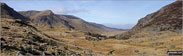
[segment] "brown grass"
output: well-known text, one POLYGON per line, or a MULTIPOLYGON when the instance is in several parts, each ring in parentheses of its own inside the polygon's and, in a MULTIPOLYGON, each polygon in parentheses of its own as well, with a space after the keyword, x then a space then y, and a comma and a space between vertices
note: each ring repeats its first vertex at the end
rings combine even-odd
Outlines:
MULTIPOLYGON (((163 34, 167 34, 167 36, 159 38, 155 39, 157 38, 148 37, 138 38, 134 38, 127 40, 122 40, 110 39, 98 41, 89 41, 82 38, 67 38, 69 37, 62 38, 61 36, 61 39, 66 40, 68 41, 68 45, 72 46, 76 46, 81 48, 84 49, 88 49, 94 51, 92 52, 108 55, 111 50, 115 50, 114 51, 112 55, 140 55, 144 54, 149 55, 166 55, 166 52, 169 50, 174 50, 181 51, 183 49, 182 46, 183 43, 180 41, 183 41, 182 36, 181 34, 173 34, 172 32, 166 31, 161 33, 163 34), (164 43, 156 46, 153 46, 152 43, 161 43, 159 42, 163 42, 164 43), (173 48, 169 48, 173 45, 176 47, 173 48), (134 51, 136 50, 140 51, 137 53, 134 51)), ((157 33, 155 32, 143 32, 141 33, 137 33, 140 35, 150 35, 154 33, 157 33)), ((55 38, 59 38, 59 36, 58 36, 55 38)))

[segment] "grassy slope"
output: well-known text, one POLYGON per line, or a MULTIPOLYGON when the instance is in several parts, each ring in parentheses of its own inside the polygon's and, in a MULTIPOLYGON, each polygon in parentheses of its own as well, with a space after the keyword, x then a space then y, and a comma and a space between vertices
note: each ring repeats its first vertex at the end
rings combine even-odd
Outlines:
MULTIPOLYGON (((149 36, 149 37, 138 38, 134 38, 127 40, 123 40, 109 39, 96 42, 97 41, 90 41, 80 38, 82 39, 78 38, 70 38, 64 37, 60 38, 60 36, 55 37, 58 38, 68 41, 67 42, 68 44, 72 46, 76 46, 81 48, 84 49, 91 50, 96 53, 101 54, 103 54, 108 55, 110 51, 114 50, 113 54, 111 55, 166 55, 166 52, 169 50, 174 50, 179 51, 183 50, 182 45, 183 47, 183 43, 180 41, 183 41, 182 36, 182 34, 172 33, 174 32, 169 31, 168 31, 161 32, 161 35, 158 35, 163 37, 156 37, 152 36, 154 37, 149 36), (137 51, 139 52, 134 52, 137 51)), ((146 35, 157 34, 157 32, 139 32, 138 35, 146 35)))

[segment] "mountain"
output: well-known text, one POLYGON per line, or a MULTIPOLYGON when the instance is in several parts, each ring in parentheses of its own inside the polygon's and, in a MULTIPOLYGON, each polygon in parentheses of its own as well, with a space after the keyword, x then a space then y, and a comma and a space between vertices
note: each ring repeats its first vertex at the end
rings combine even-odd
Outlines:
MULTIPOLYGON (((4 3, 1 3, 2 10, 0 11, 4 13, 0 14, 2 15, 0 22, 1 22, 0 31, 1 32, 0 36, 1 42, 0 40, 1 46, 1 51, 0 55, 3 56, 15 56, 13 55, 20 56, 24 56, 31 55, 29 56, 40 55, 49 55, 49 56, 53 55, 70 56, 85 56, 91 53, 95 54, 94 53, 88 50, 80 49, 82 48, 72 46, 65 44, 65 40, 55 38, 48 35, 44 33, 29 23, 25 22, 28 18, 25 17, 21 15, 8 6, 4 3), (84 53, 82 52, 85 51, 84 53), (5 8, 7 9, 4 9, 5 8)), ((41 12, 46 15, 47 14, 53 14, 48 11, 44 11, 46 12, 41 12), (48 12, 50 13, 47 13, 48 12)))
MULTIPOLYGON (((2 15, 8 15, 8 17, 1 18, 0 23, 1 21, 0 32, 1 32, 0 37, 1 51, 0 55, 3 56, 32 56, 36 55, 47 56, 54 56, 52 55, 59 56, 113 56, 131 55, 142 56, 166 56, 168 51, 182 51, 183 49, 183 42, 181 28, 182 30, 182 18, 181 14, 182 10, 182 1, 177 1, 173 3, 162 8, 158 11, 154 13, 150 14, 143 18, 139 20, 138 24, 129 31, 123 34, 122 34, 115 36, 111 36, 108 38, 106 38, 106 35, 109 35, 120 31, 115 29, 107 28, 102 25, 85 21, 77 17, 70 15, 61 15, 55 14, 49 10, 41 11, 23 11, 27 13, 22 13, 25 17, 19 18, 14 18, 17 17, 12 15, 20 15, 19 13, 10 13, 12 14, 5 13, 2 15), (91 32, 97 32, 97 33, 101 31, 102 32, 109 33, 105 35, 100 34, 90 33, 91 32), (31 23, 24 22, 26 17, 30 19, 27 21, 31 23), (83 31, 90 31, 86 34, 82 32, 83 31), (114 39, 110 39, 116 37, 120 39, 114 39), (121 39, 125 39, 127 40, 118 40, 121 39), (64 26, 59 26, 62 25, 64 26), (62 30, 60 29, 63 28, 62 30), (115 30, 114 32, 112 31, 115 30)), ((11 9, 7 9, 4 11, 8 12, 11 11, 11 9)))
POLYGON ((39 11, 29 10, 31 11, 20 11, 19 13, 25 16, 26 17, 30 18, 30 19, 33 23, 39 27, 49 26, 46 28, 57 28, 55 29, 63 28, 67 28, 71 29, 78 30, 86 32, 102 33, 107 32, 114 31, 118 31, 118 29, 115 29, 107 27, 103 25, 89 22, 87 22, 80 18, 72 15, 64 15, 54 14, 51 10, 39 11))
POLYGON ((31 10, 33 11, 24 11, 18 12, 21 14, 25 16, 26 17, 30 18, 31 22, 35 24, 36 26, 48 28, 72 28, 73 30, 73 27, 72 27, 68 24, 69 23, 64 20, 60 18, 56 15, 50 10, 40 11, 35 11, 31 10))
POLYGON ((113 31, 117 31, 119 29, 113 29, 105 26, 101 24, 94 23, 90 22, 88 22, 80 18, 76 17, 72 15, 62 15, 59 17, 65 20, 72 26, 77 30, 81 30, 87 32, 87 31, 97 33, 101 33, 113 31))
POLYGON ((17 12, 12 8, 8 6, 8 5, 4 3, 0 3, 1 9, 1 18, 9 18, 16 19, 20 19, 24 21, 28 21, 29 19, 23 16, 17 12))
POLYGON ((182 1, 177 1, 175 2, 174 2, 168 5, 153 13, 146 16, 138 21, 137 25, 136 25, 129 31, 123 34, 117 36, 117 38, 121 39, 125 39, 128 38, 126 39, 133 37, 135 35, 137 34, 135 33, 146 32, 151 32, 155 31, 153 32, 169 31, 177 33, 181 33, 182 29, 182 1))

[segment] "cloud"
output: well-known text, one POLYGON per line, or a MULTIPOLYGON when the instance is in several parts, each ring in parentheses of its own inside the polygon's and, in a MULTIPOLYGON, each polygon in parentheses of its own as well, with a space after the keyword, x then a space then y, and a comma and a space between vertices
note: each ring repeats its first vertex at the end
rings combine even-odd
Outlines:
POLYGON ((63 8, 61 9, 55 9, 51 10, 55 13, 60 14, 66 14, 67 13, 67 9, 63 8))
POLYGON ((59 9, 53 9, 53 12, 59 14, 66 14, 77 13, 88 12, 88 10, 84 9, 72 9, 63 8, 59 9))

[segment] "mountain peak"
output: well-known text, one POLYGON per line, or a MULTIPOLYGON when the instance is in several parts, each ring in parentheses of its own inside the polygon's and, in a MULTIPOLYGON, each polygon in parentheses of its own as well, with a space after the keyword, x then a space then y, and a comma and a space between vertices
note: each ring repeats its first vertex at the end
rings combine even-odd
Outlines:
POLYGON ((35 12, 35 16, 50 16, 55 14, 50 10, 43 10, 45 11, 40 11, 36 13, 35 12))
POLYGON ((44 12, 47 12, 52 13, 52 11, 50 10, 44 10, 44 12))
POLYGON ((43 10, 45 11, 41 11, 41 13, 50 14, 48 15, 55 14, 50 10, 43 10))
POLYGON ((29 19, 23 16, 17 12, 12 8, 7 5, 6 3, 0 2, 1 10, 1 18, 9 18, 16 19, 20 19, 24 21, 28 21, 29 19))

